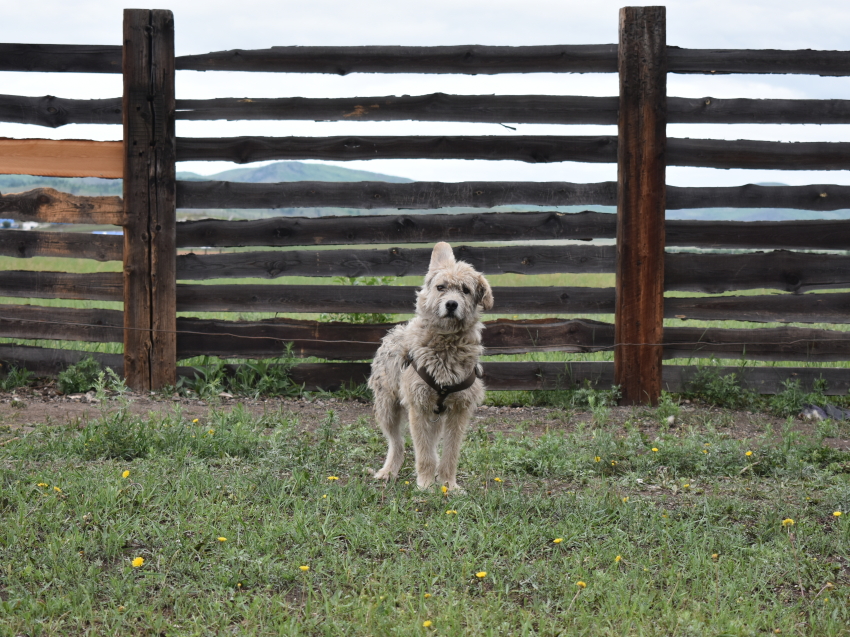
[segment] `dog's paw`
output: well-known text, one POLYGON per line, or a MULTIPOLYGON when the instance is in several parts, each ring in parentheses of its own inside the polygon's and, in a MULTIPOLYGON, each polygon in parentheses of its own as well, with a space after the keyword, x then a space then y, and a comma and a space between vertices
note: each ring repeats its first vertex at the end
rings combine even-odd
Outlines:
POLYGON ((454 495, 466 495, 466 490, 462 487, 456 484, 452 485, 447 485, 448 492, 454 495))
POLYGON ((388 470, 382 469, 377 471, 373 471, 372 474, 373 479, 378 480, 388 481, 394 477, 388 470))

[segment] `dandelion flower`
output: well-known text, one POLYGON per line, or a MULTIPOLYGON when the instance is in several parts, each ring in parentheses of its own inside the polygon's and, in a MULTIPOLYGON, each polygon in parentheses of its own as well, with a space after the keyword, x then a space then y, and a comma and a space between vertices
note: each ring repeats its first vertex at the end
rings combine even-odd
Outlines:
POLYGON ((842 513, 841 511, 835 511, 834 513, 833 511, 833 516, 838 517, 839 517, 843 514, 842 513))
POLYGON ((227 541, 227 538, 222 536, 220 536, 216 539, 220 542, 224 542, 227 541))
POLYGON ((339 480, 339 477, 335 476, 328 476, 327 479, 331 481, 335 481, 339 480))
POLYGON ((427 620, 423 622, 422 626, 426 628, 430 627, 432 626, 432 622, 431 620, 427 620))
POLYGON ((615 466, 619 463, 616 461, 612 461, 611 464, 613 466, 615 466))
POLYGON ((711 557, 713 560, 717 560, 719 558, 719 554, 717 553, 713 553, 711 556, 711 557))
POLYGON ((690 488, 690 484, 689 483, 685 483, 687 484, 684 484, 682 488, 686 489, 690 488))
POLYGON ((563 538, 555 538, 553 541, 553 543, 558 544, 562 542, 563 540, 563 538))
POLYGON ((448 490, 448 488, 446 485, 442 485, 441 488, 441 492, 444 494, 446 494, 448 490))
POLYGON ((702 451, 705 455, 706 453, 707 455, 708 451, 707 449, 703 449, 702 451))
POLYGON ((457 515, 457 512, 458 511, 449 509, 450 510, 446 510, 446 514, 449 515, 457 515))
POLYGON ((486 577, 487 573, 486 571, 481 571, 476 573, 476 577, 477 577, 480 579, 486 577))
POLYGON ((322 498, 325 499, 327 498, 327 494, 323 494, 322 498))
POLYGON ((432 595, 429 593, 425 593, 423 597, 426 598, 426 599, 431 597, 432 595))
POLYGON ((144 558, 140 557, 137 557, 132 560, 131 564, 133 568, 137 568, 141 567, 144 563, 145 562, 144 558))
POLYGON ((410 484, 410 481, 404 481, 406 482, 403 484, 408 485, 410 484))
POLYGON ((45 488, 49 486, 47 483, 39 482, 41 483, 37 483, 37 486, 40 487, 45 487, 45 488))
POLYGON ((53 488, 55 492, 61 493, 62 491, 60 487, 54 486, 53 488))
POLYGON ((581 581, 577 581, 576 584, 576 586, 583 589, 587 586, 585 582, 581 581))
POLYGON ((654 447, 650 450, 653 452, 658 452, 658 448, 654 447))
POLYGON ((795 525, 795 521, 790 518, 788 518, 781 521, 783 522, 781 523, 783 527, 795 525))
POLYGON ((310 567, 307 565, 301 565, 303 566, 299 566, 299 569, 304 572, 306 572, 310 570, 310 567))
POLYGON ((626 503, 629 501, 629 497, 627 496, 626 496, 622 498, 622 500, 625 504, 626 503))
POLYGON ((193 424, 197 424, 199 421, 199 419, 195 418, 197 419, 193 419, 192 422, 193 424))
POLYGON ((618 563, 622 560, 622 556, 621 555, 617 555, 615 558, 615 562, 618 563))
POLYGON ((213 429, 209 429, 208 431, 208 435, 213 435, 215 432, 215 430, 213 429))
POLYGON ((747 457, 748 455, 748 457, 753 455, 753 452, 748 450, 745 454, 747 457))
POLYGON ((120 612, 123 612, 125 609, 126 608, 122 605, 121 605, 116 609, 120 612))
POLYGON ((502 482, 502 479, 498 477, 496 477, 495 476, 494 481, 500 483, 502 482))
POLYGON ((130 474, 130 472, 129 470, 125 470, 122 474, 122 478, 128 478, 130 474))
POLYGON ((599 456, 595 456, 594 460, 595 462, 599 462, 601 461, 601 457, 599 456))

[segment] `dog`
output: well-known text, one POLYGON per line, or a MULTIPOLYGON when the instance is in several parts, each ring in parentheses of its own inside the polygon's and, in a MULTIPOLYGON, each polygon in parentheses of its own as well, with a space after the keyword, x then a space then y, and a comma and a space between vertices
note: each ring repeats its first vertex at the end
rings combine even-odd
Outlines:
POLYGON ((388 453, 383 467, 373 475, 377 479, 387 480, 396 478, 403 463, 405 442, 403 429, 405 411, 414 447, 417 485, 421 489, 428 489, 437 480, 451 490, 459 489, 456 478, 461 445, 473 413, 483 401, 485 393, 479 359, 483 352, 481 333, 484 327, 480 320, 480 311, 492 309, 494 301, 491 288, 484 276, 467 263, 456 260, 449 244, 441 241, 434 246, 428 271, 416 300, 416 316, 407 323, 396 326, 386 334, 374 358, 368 384, 374 395, 375 418, 388 443, 388 453), (442 456, 438 458, 438 445, 442 439, 442 456))

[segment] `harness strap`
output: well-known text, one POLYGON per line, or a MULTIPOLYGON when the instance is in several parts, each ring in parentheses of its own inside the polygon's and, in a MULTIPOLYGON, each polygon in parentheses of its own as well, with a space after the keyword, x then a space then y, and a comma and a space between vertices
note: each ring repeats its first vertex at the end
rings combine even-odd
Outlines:
POLYGON ((409 363, 424 382, 437 392, 438 396, 435 408, 433 413, 442 414, 445 410, 444 401, 449 394, 464 390, 472 386, 477 378, 480 378, 477 364, 470 376, 463 381, 454 385, 447 386, 438 384, 432 375, 425 370, 418 367, 412 359, 409 359, 409 363))

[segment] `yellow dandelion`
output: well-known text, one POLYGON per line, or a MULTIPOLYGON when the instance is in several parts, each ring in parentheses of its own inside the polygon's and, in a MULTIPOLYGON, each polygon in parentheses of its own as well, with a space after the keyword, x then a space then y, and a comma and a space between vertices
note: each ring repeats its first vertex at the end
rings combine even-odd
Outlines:
POLYGON ((495 476, 494 481, 497 482, 501 483, 502 481, 502 479, 498 477, 496 477, 495 476))
POLYGON ((450 510, 446 510, 446 514, 449 515, 457 515, 457 512, 458 511, 449 509, 450 510))
POLYGON ((426 628, 430 627, 432 626, 432 622, 431 620, 427 620, 423 622, 422 626, 426 628))
POLYGON ((429 593, 425 593, 423 597, 426 598, 426 599, 431 597, 432 595, 429 593))
POLYGON ((480 579, 486 577, 487 573, 486 571, 481 571, 476 573, 476 577, 477 577, 480 579))
POLYGON ((327 494, 323 494, 322 498, 325 499, 327 498, 327 494))
POLYGON ((615 466, 619 463, 616 461, 612 461, 611 464, 613 466, 615 466))
POLYGON ((783 527, 791 526, 795 524, 794 520, 790 518, 789 518, 782 520, 782 523, 781 523, 783 527))
POLYGON ((576 584, 576 586, 583 589, 587 586, 585 582, 581 581, 577 581, 576 584))
POLYGON ((654 447, 650 450, 653 452, 658 452, 658 448, 654 447))
POLYGON ((132 560, 131 564, 133 568, 137 568, 141 567, 144 563, 145 562, 144 558, 140 557, 137 557, 132 560))
POLYGON ((748 457, 753 455, 753 452, 749 450, 744 454, 748 457))
POLYGON ((448 488, 446 485, 442 485, 444 486, 441 486, 441 492, 444 494, 446 494, 448 490, 448 488))
POLYGON ((209 429, 208 431, 208 435, 213 435, 215 432, 215 430, 213 429, 209 429))
POLYGON ((222 536, 220 536, 216 539, 220 542, 224 542, 227 541, 227 538, 222 536))
POLYGON ((832 516, 839 517, 843 514, 842 513, 841 511, 834 511, 832 516))
POLYGON ((599 456, 595 456, 594 459, 595 462, 599 462, 601 461, 601 457, 599 456))
POLYGON ((122 474, 122 478, 127 478, 130 476, 130 472, 129 470, 125 470, 122 474))
POLYGON ((54 486, 53 488, 55 492, 61 493, 62 491, 60 487, 54 486))
POLYGON ((123 612, 125 610, 125 606, 121 605, 116 609, 120 612, 123 612))
POLYGON ((555 538, 553 541, 553 543, 558 544, 562 542, 563 540, 563 538, 555 538))
POLYGON ((194 424, 197 424, 199 421, 200 420, 196 418, 192 420, 193 425, 194 424))
POLYGON ((41 483, 37 483, 38 488, 39 487, 43 487, 45 488, 49 486, 47 483, 39 482, 41 483))
POLYGON ((405 481, 404 483, 405 485, 409 485, 410 483, 410 481, 405 481))
POLYGON ((618 563, 622 560, 622 556, 621 555, 617 555, 615 558, 615 562, 618 563))
POLYGON ((702 451, 705 455, 706 453, 707 455, 708 451, 707 449, 703 449, 702 451))
POLYGON ((299 566, 299 569, 304 572, 306 572, 310 570, 310 567, 307 565, 301 565, 303 566, 299 566))
POLYGON ((339 480, 339 477, 335 476, 328 476, 327 479, 331 481, 335 481, 339 480))
POLYGON ((686 489, 690 488, 690 484, 688 483, 687 483, 683 485, 683 488, 686 489))
POLYGON ((622 498, 622 500, 625 504, 626 503, 629 501, 629 497, 627 496, 626 496, 622 498))
POLYGON ((711 556, 711 557, 713 560, 717 560, 719 558, 719 554, 717 553, 713 553, 711 556))

